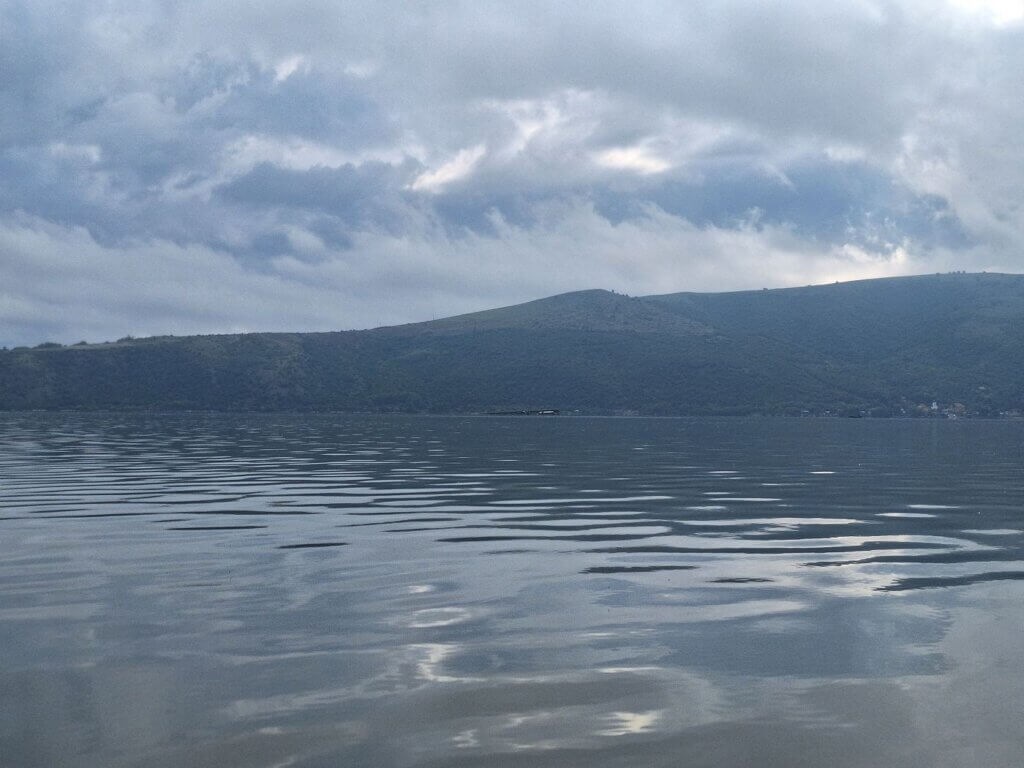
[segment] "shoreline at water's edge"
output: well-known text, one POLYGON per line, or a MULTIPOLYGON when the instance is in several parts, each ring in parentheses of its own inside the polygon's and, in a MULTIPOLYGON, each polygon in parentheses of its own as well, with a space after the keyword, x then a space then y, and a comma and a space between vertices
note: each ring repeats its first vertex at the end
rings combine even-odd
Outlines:
POLYGON ((321 409, 310 408, 300 409, 207 409, 127 406, 118 408, 60 408, 0 409, 0 415, 35 414, 141 414, 151 415, 210 414, 262 415, 286 414, 295 415, 394 416, 432 418, 502 418, 550 420, 588 418, 617 419, 721 419, 842 420, 937 422, 976 421, 1024 422, 1024 415, 973 415, 954 416, 936 415, 920 416, 911 414, 891 415, 864 414, 857 416, 834 413, 811 413, 805 414, 750 412, 715 413, 701 412, 671 414, 629 413, 614 413, 594 411, 563 412, 559 414, 527 413, 497 413, 481 411, 445 411, 441 412, 321 409))

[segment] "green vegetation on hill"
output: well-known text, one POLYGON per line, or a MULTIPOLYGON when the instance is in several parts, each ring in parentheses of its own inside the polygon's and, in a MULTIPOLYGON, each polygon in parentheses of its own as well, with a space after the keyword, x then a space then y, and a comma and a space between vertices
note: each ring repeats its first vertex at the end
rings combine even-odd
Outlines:
POLYGON ((673 414, 820 413, 886 415, 997 414, 1024 410, 1024 275, 951 274, 875 280, 800 288, 713 294, 688 293, 632 298, 605 291, 582 291, 504 308, 423 323, 361 331, 297 334, 258 334, 126 339, 107 344, 40 347, 0 352, 0 409, 55 409, 154 408, 231 410, 316 409, 432 412, 473 412, 553 407, 565 412, 673 414))

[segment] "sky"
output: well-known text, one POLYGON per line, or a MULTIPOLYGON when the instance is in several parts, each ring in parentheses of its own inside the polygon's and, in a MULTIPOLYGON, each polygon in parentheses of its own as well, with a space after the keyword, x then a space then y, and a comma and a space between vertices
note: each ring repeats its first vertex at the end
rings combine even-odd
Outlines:
POLYGON ((811 0, 688 2, 455 2, 195 0, 67 2, 0 0, 0 345, 110 340, 129 335, 353 329, 431 319, 580 289, 603 288, 629 294, 755 289, 939 271, 1024 271, 1024 97, 1024 0, 811 0))

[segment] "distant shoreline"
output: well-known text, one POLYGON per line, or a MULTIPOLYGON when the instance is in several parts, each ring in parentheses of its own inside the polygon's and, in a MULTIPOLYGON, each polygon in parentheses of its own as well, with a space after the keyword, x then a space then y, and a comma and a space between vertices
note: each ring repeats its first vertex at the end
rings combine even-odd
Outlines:
POLYGON ((693 413, 671 414, 564 412, 554 419, 551 414, 508 412, 503 413, 485 412, 434 412, 366 411, 323 409, 204 409, 137 408, 56 409, 0 409, 0 416, 35 414, 70 415, 91 415, 114 414, 162 416, 189 415, 297 415, 441 418, 533 418, 545 420, 599 419, 663 419, 667 420, 706 419, 739 420, 775 419, 788 420, 883 421, 932 422, 983 421, 1024 422, 1024 415, 967 416, 951 418, 939 416, 915 416, 909 415, 852 417, 836 414, 821 414, 799 415, 776 413, 693 413))
POLYGON ((110 344, 43 345, 0 351, 0 410, 13 410, 319 411, 384 413, 529 415, 533 411, 626 416, 757 416, 884 418, 1024 418, 1024 275, 954 273, 736 293, 692 293, 631 297, 604 290, 579 291, 517 305, 423 323, 361 331, 124 338, 110 344))

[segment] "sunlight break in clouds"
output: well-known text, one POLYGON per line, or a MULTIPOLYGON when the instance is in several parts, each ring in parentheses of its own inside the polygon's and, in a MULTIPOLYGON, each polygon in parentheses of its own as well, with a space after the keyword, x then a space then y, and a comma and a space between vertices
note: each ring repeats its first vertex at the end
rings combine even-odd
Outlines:
POLYGON ((1003 26, 1020 22, 1024 19, 1024 0, 950 0, 951 4, 957 9, 978 15, 989 20, 997 26, 1003 26))
POLYGON ((411 186, 412 190, 437 192, 445 185, 464 178, 470 174, 480 159, 484 156, 486 149, 482 144, 474 147, 461 150, 454 158, 436 169, 422 174, 415 179, 411 186))
POLYGON ((633 171, 642 175, 655 174, 665 171, 672 167, 670 163, 655 155, 649 148, 642 145, 630 147, 612 148, 596 153, 594 157, 596 163, 610 169, 633 171))

